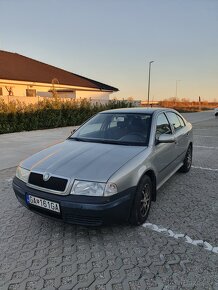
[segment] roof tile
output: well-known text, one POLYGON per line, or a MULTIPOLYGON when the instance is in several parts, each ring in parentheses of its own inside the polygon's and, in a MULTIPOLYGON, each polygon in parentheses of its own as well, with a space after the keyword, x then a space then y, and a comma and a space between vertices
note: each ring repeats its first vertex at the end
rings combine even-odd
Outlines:
POLYGON ((24 56, 19 54, 0 50, 0 79, 34 82, 45 83, 52 83, 52 80, 57 79, 60 84, 65 85, 75 86, 89 88, 98 89, 108 91, 118 91, 118 89, 114 87, 107 85, 85 77, 78 75, 56 67, 51 65, 46 64, 41 62, 24 56))

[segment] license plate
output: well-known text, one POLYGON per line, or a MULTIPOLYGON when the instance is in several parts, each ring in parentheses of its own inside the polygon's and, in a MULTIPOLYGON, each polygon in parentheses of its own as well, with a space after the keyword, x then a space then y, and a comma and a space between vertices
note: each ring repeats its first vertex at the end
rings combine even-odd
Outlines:
POLYGON ((60 207, 59 203, 54 202, 40 198, 30 195, 26 195, 26 200, 28 205, 29 204, 34 205, 45 209, 59 213, 60 213, 60 207))

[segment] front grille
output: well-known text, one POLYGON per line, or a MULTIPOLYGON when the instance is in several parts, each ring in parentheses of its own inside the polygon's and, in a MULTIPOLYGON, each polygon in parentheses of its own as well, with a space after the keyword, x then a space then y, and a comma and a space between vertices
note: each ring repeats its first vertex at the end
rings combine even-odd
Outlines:
POLYGON ((103 224, 103 220, 99 217, 89 216, 84 216, 68 214, 65 214, 64 217, 64 219, 66 222, 80 225, 91 226, 99 226, 103 224))
POLYGON ((61 192, 65 191, 68 180, 66 179, 61 178, 52 176, 46 181, 43 180, 43 174, 42 174, 31 172, 29 178, 29 184, 48 189, 57 191, 61 191, 61 192))

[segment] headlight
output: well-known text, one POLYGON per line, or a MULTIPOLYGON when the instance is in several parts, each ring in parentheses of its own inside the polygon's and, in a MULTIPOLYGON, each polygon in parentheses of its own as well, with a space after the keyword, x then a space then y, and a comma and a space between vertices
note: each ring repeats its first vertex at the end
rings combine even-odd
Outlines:
POLYGON ((19 166, 18 165, 16 172, 16 177, 21 180, 25 182, 26 183, 28 182, 28 178, 29 178, 30 171, 19 166))
POLYGON ((114 194, 117 193, 117 188, 115 184, 109 183, 104 183, 85 181, 75 180, 71 191, 71 194, 77 195, 96 196, 109 196, 114 194))

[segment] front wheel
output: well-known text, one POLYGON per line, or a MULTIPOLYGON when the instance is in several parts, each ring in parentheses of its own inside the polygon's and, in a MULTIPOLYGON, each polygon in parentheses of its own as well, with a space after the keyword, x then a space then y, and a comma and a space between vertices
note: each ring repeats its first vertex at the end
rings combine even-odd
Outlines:
POLYGON ((152 185, 151 180, 146 174, 142 179, 136 191, 135 199, 133 205, 130 217, 130 224, 135 225, 139 225, 143 224, 146 220, 150 209, 151 204, 152 190, 152 185))
POLYGON ((183 162, 183 166, 180 168, 180 172, 186 173, 190 170, 192 163, 192 147, 193 146, 189 145, 188 150, 187 150, 185 158, 183 162))

